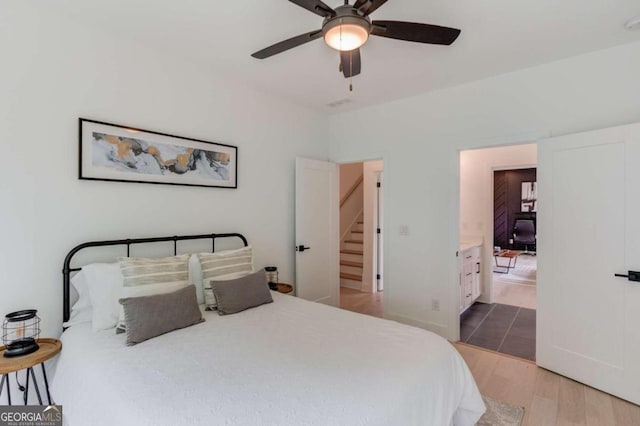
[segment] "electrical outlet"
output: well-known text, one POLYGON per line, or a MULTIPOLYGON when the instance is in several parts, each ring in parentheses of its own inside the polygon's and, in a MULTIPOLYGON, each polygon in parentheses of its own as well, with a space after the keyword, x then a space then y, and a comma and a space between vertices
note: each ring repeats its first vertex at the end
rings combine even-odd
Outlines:
POLYGON ((409 227, 406 225, 401 225, 399 229, 399 234, 402 236, 408 236, 409 234, 409 227))
POLYGON ((432 310, 435 311, 440 311, 440 300, 436 299, 432 299, 432 310))

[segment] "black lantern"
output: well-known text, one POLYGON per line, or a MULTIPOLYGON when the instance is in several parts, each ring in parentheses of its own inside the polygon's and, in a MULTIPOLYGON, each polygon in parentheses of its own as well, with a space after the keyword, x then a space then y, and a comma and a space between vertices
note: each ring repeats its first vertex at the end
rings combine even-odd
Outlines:
POLYGON ((11 357, 24 355, 32 353, 40 349, 37 343, 40 333, 40 319, 37 315, 37 310, 34 309, 30 310, 23 310, 11 313, 6 315, 2 327, 2 341, 6 348, 4 352, 4 357, 11 357))
POLYGON ((277 267, 273 266, 268 266, 264 268, 265 270, 266 275, 268 284, 271 290, 277 290, 278 288, 278 274, 277 267))

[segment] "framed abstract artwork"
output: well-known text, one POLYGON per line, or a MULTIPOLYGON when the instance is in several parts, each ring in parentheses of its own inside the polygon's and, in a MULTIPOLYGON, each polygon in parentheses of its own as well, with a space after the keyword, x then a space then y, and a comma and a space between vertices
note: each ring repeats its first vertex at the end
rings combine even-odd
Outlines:
POLYGON ((521 182, 521 212, 537 212, 537 182, 521 182))
POLYGON ((162 133, 109 123, 79 118, 79 178, 85 180, 93 180, 212 187, 237 188, 238 147, 162 133))

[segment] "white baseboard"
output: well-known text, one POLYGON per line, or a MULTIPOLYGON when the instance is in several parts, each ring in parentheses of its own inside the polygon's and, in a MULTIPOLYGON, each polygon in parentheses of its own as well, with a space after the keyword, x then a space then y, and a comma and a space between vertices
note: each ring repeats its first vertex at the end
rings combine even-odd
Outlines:
POLYGON ((385 312, 384 317, 387 319, 393 320, 401 323, 409 325, 428 330, 448 339, 449 328, 445 325, 429 321, 420 320, 415 318, 391 312, 385 312))

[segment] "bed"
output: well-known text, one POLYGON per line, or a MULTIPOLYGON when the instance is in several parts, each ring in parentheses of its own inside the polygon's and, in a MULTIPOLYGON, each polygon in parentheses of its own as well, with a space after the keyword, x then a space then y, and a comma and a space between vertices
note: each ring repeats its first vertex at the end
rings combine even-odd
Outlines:
MULTIPOLYGON (((273 292, 273 302, 235 314, 223 316, 203 309, 204 322, 159 336, 134 346, 125 346, 125 336, 108 331, 94 332, 89 324, 79 324, 66 329, 61 338, 64 349, 59 357, 51 388, 54 399, 64 407, 65 423, 69 425, 418 425, 474 425, 485 410, 479 391, 464 361, 451 344, 433 333, 394 322, 358 314, 273 292)), ((73 271, 65 260, 65 271, 73 271)))

